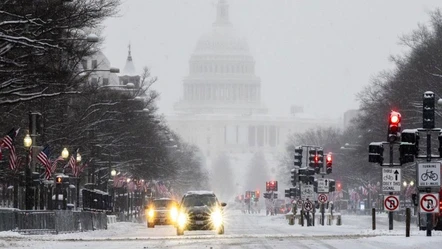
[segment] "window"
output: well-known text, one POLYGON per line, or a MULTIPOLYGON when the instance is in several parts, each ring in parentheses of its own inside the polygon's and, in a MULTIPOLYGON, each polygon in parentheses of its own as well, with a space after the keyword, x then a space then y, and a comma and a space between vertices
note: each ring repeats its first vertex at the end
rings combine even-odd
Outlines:
POLYGON ((91 85, 93 86, 97 86, 98 84, 98 78, 94 78, 96 77, 92 78, 91 79, 91 85))
POLYGON ((98 64, 97 65, 97 60, 92 60, 92 69, 96 69, 98 64))
POLYGON ((103 78, 103 85, 109 85, 109 78, 103 78))
POLYGON ((88 69, 87 64, 88 66, 87 60, 82 60, 81 62, 83 69, 83 70, 87 70, 88 69))

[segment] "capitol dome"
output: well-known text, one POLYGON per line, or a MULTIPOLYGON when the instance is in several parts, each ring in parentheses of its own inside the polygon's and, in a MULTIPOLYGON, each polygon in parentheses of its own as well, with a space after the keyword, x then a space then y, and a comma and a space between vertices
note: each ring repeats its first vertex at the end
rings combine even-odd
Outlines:
POLYGON ((255 62, 249 50, 247 41, 236 33, 229 19, 229 7, 226 0, 219 0, 217 7, 217 15, 210 31, 202 35, 197 42, 195 49, 189 61, 189 75, 183 79, 184 87, 184 99, 180 100, 175 106, 176 111, 188 113, 214 113, 237 114, 266 113, 268 111, 261 102, 261 89, 260 78, 255 75, 255 62))
POLYGON ((197 43, 194 53, 200 55, 202 54, 211 55, 229 54, 233 55, 246 55, 250 56, 249 48, 246 40, 237 35, 235 31, 231 25, 215 26, 215 24, 211 31, 201 36, 197 43))

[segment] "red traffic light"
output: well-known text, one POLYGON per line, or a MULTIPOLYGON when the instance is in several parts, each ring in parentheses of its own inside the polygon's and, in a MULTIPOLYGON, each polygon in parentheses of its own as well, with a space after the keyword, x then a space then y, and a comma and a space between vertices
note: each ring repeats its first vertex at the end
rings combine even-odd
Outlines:
POLYGON ((329 153, 326 158, 326 162, 328 163, 332 162, 332 155, 329 153))
POLYGON ((62 177, 57 177, 56 179, 56 183, 60 184, 61 182, 62 184, 62 177))
POLYGON ((390 114, 390 120, 389 120, 391 124, 396 124, 400 123, 401 119, 401 114, 397 112, 393 111, 390 114))

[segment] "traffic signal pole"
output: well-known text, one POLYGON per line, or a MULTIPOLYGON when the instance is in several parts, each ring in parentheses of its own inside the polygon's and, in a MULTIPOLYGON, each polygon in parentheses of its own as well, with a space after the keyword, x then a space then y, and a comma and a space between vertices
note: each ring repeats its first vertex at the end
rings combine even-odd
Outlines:
MULTIPOLYGON (((388 215, 389 223, 389 230, 393 230, 393 211, 389 211, 388 215)), ((389 149, 390 147, 389 155, 390 153, 390 160, 389 158, 390 164, 391 165, 393 165, 393 143, 390 143, 389 149)), ((389 192, 390 197, 392 194, 393 196, 393 192, 389 192)), ((369 204, 370 206, 370 203, 369 204)))
MULTIPOLYGON (((427 213, 426 217, 427 221, 426 228, 426 234, 427 236, 431 236, 432 234, 432 229, 433 225, 432 222, 433 214, 431 213, 427 213)), ((431 162, 431 157, 432 159, 431 152, 431 134, 429 130, 427 130, 427 162, 431 162)), ((431 192, 431 188, 427 188, 427 193, 431 192)))

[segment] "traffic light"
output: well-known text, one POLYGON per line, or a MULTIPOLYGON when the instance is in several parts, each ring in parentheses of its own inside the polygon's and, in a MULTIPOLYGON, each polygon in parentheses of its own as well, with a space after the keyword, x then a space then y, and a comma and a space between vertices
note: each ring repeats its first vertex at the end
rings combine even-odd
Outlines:
POLYGON ((309 149, 309 167, 316 168, 316 166, 318 162, 318 157, 316 153, 316 149, 309 149))
POLYGON ((273 193, 273 198, 276 199, 278 198, 278 194, 277 193, 273 193))
POLYGON ((269 192, 270 190, 270 182, 267 181, 266 184, 266 192, 269 192))
POLYGON ((296 184, 297 173, 295 169, 292 169, 291 172, 291 182, 294 187, 296 184))
POLYGON ((383 147, 382 142, 373 142, 369 144, 369 162, 377 163, 382 164, 384 159, 383 156, 383 151, 384 151, 383 147))
POLYGON ((423 128, 426 129, 433 129, 435 126, 435 100, 434 93, 430 91, 428 91, 423 94, 423 128))
POLYGON ((294 165, 297 166, 301 167, 302 165, 302 155, 303 151, 302 147, 296 147, 295 150, 294 161, 294 165))
POLYGON ((291 194, 290 189, 285 189, 285 196, 286 198, 290 198, 291 197, 290 192, 291 194))
POLYGON ((271 193, 265 193, 263 194, 265 199, 270 199, 271 197, 270 198, 271 193))
POLYGON ((319 148, 317 151, 317 159, 318 167, 321 168, 323 166, 324 162, 324 152, 322 148, 319 148))
POLYGON ((419 142, 420 138, 419 133, 417 130, 418 129, 404 129, 401 134, 401 142, 408 143, 409 143, 413 145, 415 149, 413 154, 417 156, 419 153, 419 142))
POLYGON ((395 142, 398 140, 399 140, 401 129, 401 114, 397 112, 393 111, 391 111, 389 118, 388 136, 387 139, 390 143, 395 142))
POLYGON ((336 184, 335 180, 331 179, 329 179, 329 192, 335 192, 336 190, 336 184))
POLYGON ((56 179, 56 184, 62 184, 63 182, 63 177, 59 176, 57 176, 56 179))
POLYGON ((339 193, 342 189, 342 186, 340 181, 339 180, 336 184, 336 189, 339 193))
POLYGON ((308 184, 313 184, 314 183, 316 179, 315 180, 315 176, 308 176, 308 184))
POLYGON ((250 191, 251 197, 252 199, 256 198, 256 196, 255 191, 250 191))
POLYGON ((414 158, 416 154, 416 148, 414 144, 409 143, 405 142, 401 142, 400 147, 399 145, 400 157, 400 163, 401 165, 409 162, 414 162, 414 158))
POLYGON ((295 197, 300 196, 300 193, 298 188, 290 188, 290 195, 291 197, 295 197))
POLYGON ((260 191, 258 190, 256 191, 255 192, 255 196, 258 200, 260 197, 260 191))
POLYGON ((332 173, 332 154, 330 153, 328 153, 326 157, 326 173, 328 174, 332 173))
POLYGON ((278 181, 273 181, 271 182, 273 187, 272 190, 274 191, 278 191, 278 181))

